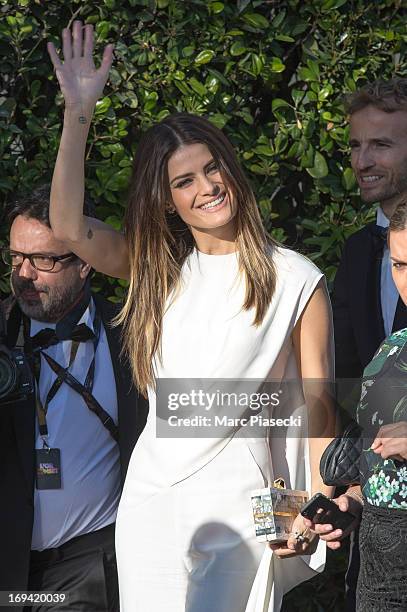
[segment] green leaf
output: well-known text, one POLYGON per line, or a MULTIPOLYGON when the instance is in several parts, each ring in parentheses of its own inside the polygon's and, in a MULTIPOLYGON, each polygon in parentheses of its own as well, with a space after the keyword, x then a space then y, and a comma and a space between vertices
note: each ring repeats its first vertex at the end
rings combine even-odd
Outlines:
POLYGON ((105 222, 107 223, 116 230, 119 231, 121 230, 121 225, 122 225, 120 220, 117 216, 113 215, 106 217, 105 222))
POLYGON ((257 54, 253 53, 250 54, 252 66, 252 71, 256 76, 260 75, 264 67, 264 65, 262 59, 257 54))
POLYGON ((237 6, 239 14, 241 12, 250 4, 251 0, 237 0, 237 6))
POLYGON ((195 47, 193 46, 187 46, 182 49, 182 53, 184 57, 191 57, 195 52, 195 47))
POLYGON ((216 77, 208 75, 208 77, 205 83, 205 87, 209 90, 208 91, 214 94, 218 91, 220 85, 219 81, 216 77))
POLYGON ((96 33, 98 40, 102 40, 106 39, 109 33, 111 25, 110 22, 106 21, 100 21, 96 26, 96 33))
POLYGON ((200 52, 195 58, 195 64, 200 65, 208 63, 212 60, 215 55, 214 51, 212 50, 207 49, 200 52))
POLYGON ((276 153, 282 153, 286 147, 288 143, 288 138, 286 134, 285 134, 280 130, 277 134, 274 140, 274 148, 276 153))
POLYGON ((100 100, 96 103, 95 114, 96 115, 102 115, 106 113, 111 106, 112 102, 111 102, 110 98, 106 97, 101 100, 100 100))
POLYGON ((279 29, 284 20, 286 16, 286 10, 283 10, 274 18, 271 24, 274 29, 277 30, 279 29))
POLYGON ((310 69, 305 67, 300 67, 302 68, 299 68, 297 73, 300 80, 305 81, 305 82, 317 80, 314 74, 310 69))
POLYGON ((281 60, 281 59, 277 57, 273 57, 271 60, 270 67, 271 71, 277 73, 283 72, 285 69, 285 65, 281 60))
POLYGON ((258 13, 247 13, 243 15, 243 17, 244 21, 253 27, 257 29, 263 30, 269 27, 269 21, 262 15, 258 13))
POLYGON ((192 78, 188 79, 188 83, 195 92, 202 97, 206 95, 207 94, 207 90, 205 86, 201 83, 194 77, 190 77, 192 78))
POLYGON ((32 81, 30 88, 31 92, 31 94, 33 97, 37 97, 40 91, 41 85, 41 81, 37 80, 32 81))
POLYGON ((224 3, 222 2, 212 2, 210 6, 212 13, 217 14, 221 13, 224 9, 224 3))
POLYGON ((33 30, 33 26, 31 25, 26 25, 20 28, 20 34, 30 34, 33 30))
POLYGON ((295 42, 295 39, 292 37, 287 35, 281 34, 277 34, 274 39, 283 42, 295 42))
POLYGON ((329 170, 328 169, 327 163, 325 159, 322 154, 318 150, 315 153, 314 163, 313 167, 306 169, 309 174, 314 178, 319 179, 324 177, 328 175, 329 170))
POLYGON ((144 104, 144 110, 148 112, 149 111, 153 110, 156 106, 158 99, 158 94, 156 91, 152 91, 147 93, 144 104))
POLYGON ((342 177, 342 183, 344 187, 347 191, 349 191, 353 190, 356 186, 356 181, 354 173, 352 169, 352 168, 349 167, 344 170, 342 177))
POLYGON ((320 68, 318 62, 314 60, 307 60, 307 65, 312 74, 313 74, 314 80, 319 80, 320 74, 320 68))
POLYGON ((0 105, 0 118, 3 117, 9 117, 13 112, 15 108, 16 104, 16 100, 13 98, 6 98, 0 105))
POLYGON ((231 45, 230 50, 230 54, 233 56, 237 56, 241 55, 247 51, 247 47, 240 41, 236 41, 231 45))
POLYGON ((189 95, 190 93, 190 91, 184 81, 174 81, 174 84, 179 91, 184 95, 189 95))
POLYGON ((272 110, 274 111, 280 108, 285 107, 290 107, 290 104, 285 100, 281 98, 274 98, 272 102, 272 110))
POLYGON ((111 191, 120 191, 124 190, 127 186, 131 175, 131 168, 127 167, 114 173, 105 184, 105 187, 111 191))
POLYGON ((291 91, 291 95, 295 105, 297 107, 302 103, 305 96, 305 92, 302 90, 294 89, 291 91))
POLYGON ((321 9, 323 12, 327 12, 338 8, 342 6, 347 3, 348 0, 325 0, 322 5, 321 9))
POLYGON ((207 67, 207 70, 208 74, 213 76, 217 79, 218 79, 221 84, 228 88, 230 87, 230 83, 221 72, 210 67, 207 67))
POLYGON ((319 101, 323 101, 327 99, 332 92, 332 87, 330 86, 325 86, 320 89, 318 93, 318 99, 319 101))
POLYGON ((308 146, 305 152, 301 157, 301 163, 303 168, 310 168, 314 166, 314 149, 312 145, 308 143, 308 146))
POLYGON ((222 129, 226 124, 229 120, 229 119, 226 115, 219 113, 214 113, 208 117, 211 123, 215 124, 214 125, 220 129, 222 129))
POLYGON ((287 153, 287 157, 288 159, 293 158, 295 158, 297 155, 299 144, 298 142, 294 142, 287 153))
POLYGON ((251 0, 237 0, 237 6, 239 14, 241 12, 250 4, 251 0))
POLYGON ((259 145, 254 148, 254 150, 255 152, 261 155, 264 155, 270 157, 270 156, 274 156, 274 152, 272 148, 270 146, 264 145, 259 145))

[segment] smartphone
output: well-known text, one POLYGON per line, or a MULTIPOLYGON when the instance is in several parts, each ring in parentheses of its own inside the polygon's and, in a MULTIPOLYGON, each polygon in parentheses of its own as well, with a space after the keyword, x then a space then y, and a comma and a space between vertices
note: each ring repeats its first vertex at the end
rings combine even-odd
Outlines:
POLYGON ((331 524, 334 529, 338 529, 345 530, 354 522, 356 517, 348 511, 341 511, 337 504, 321 493, 317 493, 305 504, 302 507, 300 511, 301 515, 315 523, 324 524, 331 524))

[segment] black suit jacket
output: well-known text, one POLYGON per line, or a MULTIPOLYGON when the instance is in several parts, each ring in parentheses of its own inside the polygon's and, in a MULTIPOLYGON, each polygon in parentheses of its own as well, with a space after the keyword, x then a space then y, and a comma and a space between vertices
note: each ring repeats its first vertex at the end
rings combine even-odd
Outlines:
MULTIPOLYGON (((35 421, 35 407, 33 401, 21 401, 0 406, 0 529, 1 537, 0 568, 0 590, 25 590, 28 578, 33 516, 35 421)), ((110 321, 117 311, 115 306, 97 295, 93 295, 96 307, 100 311, 110 350, 117 390, 119 439, 122 482, 124 480, 132 450, 145 424, 148 411, 148 403, 134 388, 130 371, 127 362, 120 358, 120 328, 111 326, 110 321)), ((18 308, 14 307, 10 314, 9 344, 14 345, 19 316, 18 308)))
MULTIPOLYGON (((385 336, 380 293, 381 262, 383 253, 384 241, 377 233, 375 223, 371 223, 354 234, 346 241, 341 261, 335 279, 332 298, 335 338, 336 372, 337 378, 357 378, 361 376, 365 367, 371 360, 385 336)), ((407 326, 406 308, 399 298, 393 327, 393 331, 407 326)))

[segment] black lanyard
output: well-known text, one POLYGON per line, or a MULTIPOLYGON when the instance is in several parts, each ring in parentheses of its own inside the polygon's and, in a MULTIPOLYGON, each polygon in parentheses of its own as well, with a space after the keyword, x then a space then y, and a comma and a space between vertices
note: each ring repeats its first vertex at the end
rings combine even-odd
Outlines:
MULTIPOLYGON (((86 376, 85 384, 80 383, 69 371, 75 359, 79 345, 78 341, 72 341, 70 358, 68 366, 64 368, 45 352, 45 347, 32 351, 32 362, 37 385, 36 404, 40 435, 43 439, 44 447, 47 447, 48 428, 46 418, 49 404, 55 396, 64 381, 81 396, 90 410, 95 413, 116 442, 118 439, 118 429, 110 415, 106 412, 92 394, 94 381, 96 352, 100 338, 101 324, 101 319, 100 314, 96 311, 93 324, 94 330, 94 340, 93 338, 94 352, 93 357, 86 376), (39 396, 39 381, 41 362, 41 354, 44 358, 50 367, 56 375, 56 377, 47 395, 44 406, 39 396)), ((27 319, 24 317, 24 330, 27 338, 27 319)))

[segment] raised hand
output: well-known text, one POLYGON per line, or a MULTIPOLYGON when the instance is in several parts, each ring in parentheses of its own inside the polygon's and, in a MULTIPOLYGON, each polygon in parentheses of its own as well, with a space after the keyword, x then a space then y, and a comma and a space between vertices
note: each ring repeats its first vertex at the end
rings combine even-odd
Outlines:
POLYGON ((89 24, 83 26, 81 21, 74 21, 72 29, 72 33, 67 27, 62 32, 63 62, 59 58, 53 43, 49 42, 47 48, 59 82, 66 106, 77 105, 84 107, 93 107, 101 96, 108 77, 113 58, 113 45, 107 45, 104 50, 101 66, 96 70, 93 58, 93 26, 89 24))

